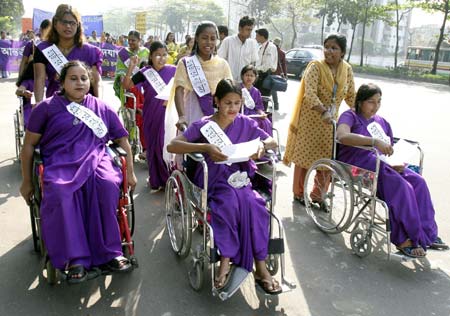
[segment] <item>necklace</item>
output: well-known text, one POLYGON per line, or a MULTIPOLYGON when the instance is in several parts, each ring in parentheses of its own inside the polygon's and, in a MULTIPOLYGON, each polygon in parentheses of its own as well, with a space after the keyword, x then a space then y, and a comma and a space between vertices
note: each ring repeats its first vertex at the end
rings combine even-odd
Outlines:
POLYGON ((72 46, 66 48, 58 46, 58 47, 63 54, 63 55, 67 56, 71 51, 73 49, 74 45, 70 45, 72 46))

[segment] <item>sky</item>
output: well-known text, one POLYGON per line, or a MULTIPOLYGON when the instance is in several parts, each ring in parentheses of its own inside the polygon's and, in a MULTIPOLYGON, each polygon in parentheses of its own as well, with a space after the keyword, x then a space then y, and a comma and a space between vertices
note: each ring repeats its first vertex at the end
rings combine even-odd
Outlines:
MULTIPOLYGON (((106 9, 119 8, 129 9, 140 6, 132 1, 128 5, 126 1, 120 0, 109 0, 105 1, 91 0, 65 1, 66 0, 50 0, 40 1, 36 4, 37 1, 29 0, 23 0, 23 4, 25 9, 25 13, 24 17, 32 17, 33 8, 37 8, 46 11, 54 12, 59 4, 64 3, 72 4, 76 8, 77 8, 81 15, 93 15, 98 14, 105 10, 105 3, 109 6, 106 9)), ((442 22, 442 14, 429 14, 417 9, 414 9, 411 23, 411 27, 416 27, 421 25, 432 24, 440 25, 442 22)))

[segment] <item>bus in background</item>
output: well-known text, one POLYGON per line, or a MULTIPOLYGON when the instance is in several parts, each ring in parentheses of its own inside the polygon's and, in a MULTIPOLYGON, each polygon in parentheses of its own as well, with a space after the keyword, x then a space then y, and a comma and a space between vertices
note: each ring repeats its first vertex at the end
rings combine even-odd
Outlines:
MULTIPOLYGON (((433 64, 435 53, 435 48, 431 47, 410 46, 407 48, 407 52, 405 62, 406 67, 414 69, 431 70, 433 64)), ((443 71, 447 72, 450 71, 450 48, 441 48, 439 52, 439 58, 437 68, 438 71, 443 71)))

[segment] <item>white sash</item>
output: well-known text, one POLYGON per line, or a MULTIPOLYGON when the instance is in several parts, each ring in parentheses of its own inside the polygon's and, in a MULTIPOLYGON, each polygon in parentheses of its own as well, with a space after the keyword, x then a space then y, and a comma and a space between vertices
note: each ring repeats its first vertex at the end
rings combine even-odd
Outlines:
POLYGON ((211 121, 206 124, 200 128, 200 131, 210 144, 216 145, 217 147, 221 149, 228 145, 232 144, 231 140, 228 137, 215 121, 211 121))
POLYGON ((245 88, 246 87, 242 88, 242 94, 244 99, 244 103, 246 107, 253 110, 255 107, 255 103, 252 97, 251 96, 249 91, 245 88))
POLYGON ((86 107, 74 102, 72 102, 66 107, 69 112, 81 121, 85 123, 94 133, 98 138, 104 137, 107 133, 107 128, 102 119, 97 116, 93 111, 86 107))
POLYGON ((368 124, 367 129, 369 133, 372 137, 380 140, 388 144, 391 144, 391 140, 386 134, 380 124, 374 121, 374 122, 368 124))
MULTIPOLYGON (((135 66, 132 71, 132 75, 136 74, 139 70, 138 66, 135 66)), ((129 68, 130 62, 130 57, 125 61, 124 62, 125 66, 128 68, 129 68)))
POLYGON ((151 68, 149 68, 143 73, 147 80, 156 92, 157 94, 158 95, 162 93, 166 86, 165 82, 163 80, 159 74, 155 69, 151 68))
POLYGON ((48 47, 43 50, 42 51, 42 52, 49 62, 57 72, 59 74, 60 74, 63 67, 68 61, 66 58, 55 44, 52 44, 54 45, 48 47))
POLYGON ((197 95, 201 97, 211 92, 207 81, 199 60, 197 56, 193 54, 193 56, 185 58, 186 68, 187 72, 193 88, 197 95))

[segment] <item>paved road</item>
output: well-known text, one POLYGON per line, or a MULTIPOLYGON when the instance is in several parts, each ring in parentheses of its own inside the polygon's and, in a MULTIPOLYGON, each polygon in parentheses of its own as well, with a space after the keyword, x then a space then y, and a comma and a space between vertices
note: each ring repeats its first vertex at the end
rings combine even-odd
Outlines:
MULTIPOLYGON (((3 139, 0 143, 0 259, 1 270, 0 315, 159 315, 164 316, 187 315, 275 315, 279 316, 308 315, 450 315, 450 252, 429 252, 427 259, 410 263, 387 262, 382 249, 378 248, 368 258, 360 259, 351 253, 348 235, 327 236, 317 230, 302 208, 292 202, 291 186, 292 170, 280 165, 277 211, 282 216, 286 231, 287 274, 298 286, 294 291, 275 297, 267 297, 256 291, 250 281, 230 300, 222 303, 205 288, 198 293, 191 290, 187 280, 185 263, 178 261, 171 252, 164 224, 162 193, 151 194, 145 185, 146 165, 137 164, 136 169, 140 183, 136 192, 137 224, 135 238, 140 267, 130 274, 101 277, 79 286, 60 285, 48 286, 41 273, 42 262, 32 249, 28 211, 18 192, 20 181, 19 163, 15 161, 12 113, 19 104, 13 95, 13 79, 0 82, 0 132, 3 139)), ((377 83, 383 88, 383 104, 380 112, 391 121, 395 134, 420 141, 426 153, 425 174, 432 192, 442 237, 450 242, 450 222, 448 214, 450 199, 447 188, 450 181, 450 141, 448 137, 450 110, 450 88, 442 86, 357 77, 357 84, 369 81, 377 83)), ((275 118, 283 144, 293 101, 299 86, 298 81, 290 81, 288 91, 281 96, 282 104, 275 118)), ((110 81, 104 83, 105 99, 116 105, 110 81)))

